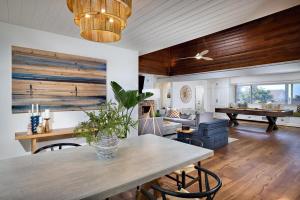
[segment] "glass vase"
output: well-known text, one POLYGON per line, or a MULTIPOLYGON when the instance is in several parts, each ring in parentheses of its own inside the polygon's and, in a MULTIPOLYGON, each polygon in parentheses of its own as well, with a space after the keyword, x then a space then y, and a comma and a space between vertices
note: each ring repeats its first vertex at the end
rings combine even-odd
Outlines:
POLYGON ((96 151, 97 157, 101 159, 110 159, 115 157, 118 149, 119 141, 118 137, 115 135, 113 135, 109 136, 105 135, 101 137, 101 139, 97 142, 99 143, 94 144, 94 147, 96 151))

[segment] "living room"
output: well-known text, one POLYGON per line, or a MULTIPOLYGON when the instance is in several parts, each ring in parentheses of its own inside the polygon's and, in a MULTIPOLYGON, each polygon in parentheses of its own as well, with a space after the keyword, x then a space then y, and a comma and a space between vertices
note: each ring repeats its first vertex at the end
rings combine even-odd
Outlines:
POLYGON ((300 198, 299 184, 300 176, 300 6, 299 0, 263 0, 259 1, 221 0, 206 1, 190 0, 71 0, 61 1, 43 0, 2 0, 0 4, 0 90, 1 94, 0 147, 0 199, 62 199, 66 200, 81 199, 143 200, 164 199, 267 199, 296 200, 300 198))
MULTIPOLYGON (((288 118, 284 117, 278 119, 278 124, 287 126, 300 127, 300 122, 298 117, 297 106, 299 103, 299 74, 298 69, 300 66, 299 62, 287 63, 261 67, 257 70, 253 71, 253 69, 231 70, 228 74, 217 72, 210 72, 200 75, 190 75, 178 77, 167 78, 159 76, 147 74, 142 74, 145 78, 146 85, 144 85, 144 91, 150 91, 160 94, 150 98, 154 100, 159 114, 165 115, 168 108, 175 108, 183 113, 182 110, 186 112, 210 113, 215 118, 228 119, 227 114, 215 112, 215 108, 222 107, 237 106, 237 104, 246 102, 248 107, 261 109, 268 104, 278 106, 282 109, 289 109, 294 111, 294 115, 288 118), (184 86, 189 88, 191 92, 188 102, 183 102, 180 91, 184 86), (265 92, 256 91, 260 96, 253 94, 251 99, 251 90, 258 88, 262 88, 265 92), (286 73, 281 73, 283 68, 286 73)), ((268 121, 263 117, 247 115, 240 115, 238 119, 257 121, 268 121)))

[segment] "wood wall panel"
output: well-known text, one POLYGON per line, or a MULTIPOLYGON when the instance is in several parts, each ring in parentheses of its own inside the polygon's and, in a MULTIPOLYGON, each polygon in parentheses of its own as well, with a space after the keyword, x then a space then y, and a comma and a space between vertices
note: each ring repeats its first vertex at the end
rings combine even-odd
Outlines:
POLYGON ((144 55, 140 57, 141 62, 145 59, 159 61, 161 57, 168 58, 170 62, 164 61, 164 65, 157 64, 154 68, 153 63, 149 66, 147 62, 143 62, 143 71, 151 71, 155 74, 159 74, 158 71, 166 70, 169 75, 179 75, 229 69, 281 62, 296 60, 300 60, 300 6, 297 6, 245 24, 244 24, 219 32, 164 49, 159 51, 144 55), (193 56, 205 49, 211 51, 206 55, 215 59, 213 61, 209 61, 193 59, 181 60, 175 60, 179 58, 193 56), (169 52, 169 57, 164 57, 163 52, 169 52), (164 67, 167 69, 157 69, 164 67))

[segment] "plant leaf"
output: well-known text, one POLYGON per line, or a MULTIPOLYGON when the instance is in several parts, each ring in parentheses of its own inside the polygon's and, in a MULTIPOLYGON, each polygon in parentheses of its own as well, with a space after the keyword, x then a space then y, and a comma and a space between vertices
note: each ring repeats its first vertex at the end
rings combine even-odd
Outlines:
POLYGON ((126 101, 126 92, 117 82, 113 81, 111 81, 111 86, 114 93, 115 98, 119 104, 124 105, 126 101))
POLYGON ((140 102, 143 101, 148 98, 154 95, 154 94, 150 92, 145 92, 147 93, 143 93, 139 94, 139 95, 138 99, 139 97, 138 101, 140 102))

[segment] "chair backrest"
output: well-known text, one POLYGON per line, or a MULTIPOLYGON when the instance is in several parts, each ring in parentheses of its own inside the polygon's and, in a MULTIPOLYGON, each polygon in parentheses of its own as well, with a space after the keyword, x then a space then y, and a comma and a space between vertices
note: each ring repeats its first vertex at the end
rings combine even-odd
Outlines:
POLYGON ((52 144, 44 146, 36 150, 33 154, 36 154, 44 150, 51 149, 49 150, 54 151, 54 148, 57 147, 58 147, 59 151, 60 149, 61 151, 62 147, 71 146, 76 147, 81 146, 81 145, 74 143, 54 143, 56 144, 52 144))
POLYGON ((198 125, 201 123, 212 121, 214 119, 213 117, 213 113, 211 112, 202 112, 198 114, 199 118, 197 122, 197 126, 198 125))
POLYGON ((159 136, 163 136, 163 117, 156 117, 152 118, 148 117, 150 118, 143 118, 139 120, 139 124, 138 129, 139 135, 150 134, 154 134, 159 136))
POLYGON ((215 119, 207 122, 199 123, 198 134, 202 136, 206 135, 210 132, 213 133, 214 131, 221 130, 223 132, 228 132, 227 128, 228 126, 228 120, 222 119, 215 119))
POLYGON ((154 185, 151 187, 155 190, 160 192, 162 196, 162 199, 165 200, 167 199, 166 196, 170 196, 189 199, 192 198, 205 198, 208 200, 213 200, 216 194, 222 186, 222 182, 220 178, 214 173, 206 169, 202 168, 198 166, 195 166, 198 172, 199 177, 198 181, 199 187, 199 192, 192 193, 180 192, 170 191, 172 190, 162 188, 158 185, 154 185), (213 181, 215 183, 213 187, 210 186, 213 181))

